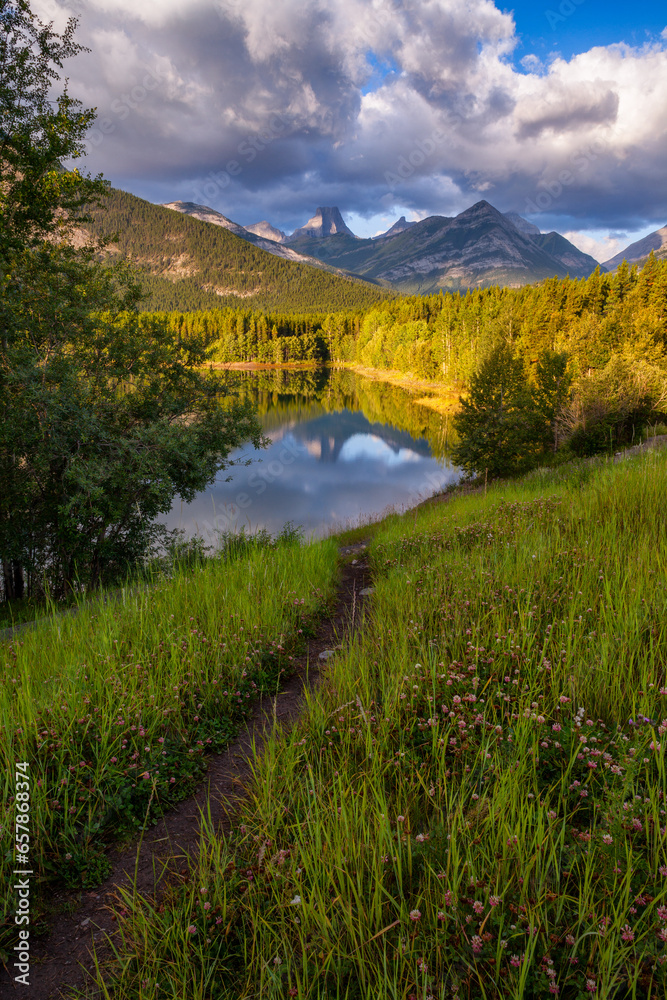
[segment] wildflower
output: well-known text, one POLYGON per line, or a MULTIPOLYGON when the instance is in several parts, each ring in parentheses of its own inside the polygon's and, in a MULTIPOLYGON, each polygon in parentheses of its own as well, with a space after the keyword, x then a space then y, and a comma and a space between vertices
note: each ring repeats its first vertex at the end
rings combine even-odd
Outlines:
POLYGON ((613 836, 610 834, 603 834, 602 839, 603 843, 607 845, 611 845, 613 842, 613 836))
POLYGON ((399 815, 398 817, 397 815, 397 821, 398 823, 402 823, 405 821, 405 817, 403 815, 399 815))
POLYGON ((483 945, 482 939, 478 935, 474 935, 471 942, 472 944, 472 949, 474 954, 478 954, 482 951, 483 945))
POLYGON ((301 905, 301 898, 299 895, 295 895, 295 897, 290 901, 290 905, 297 906, 301 905))
POLYGON ((418 909, 413 909, 415 910, 410 911, 409 916, 410 920, 416 923, 421 918, 422 914, 418 909))
POLYGON ((576 942, 574 937, 572 934, 568 934, 565 939, 566 943, 571 946, 574 946, 576 942))
POLYGON ((189 934, 193 935, 195 934, 197 930, 196 925, 192 924, 187 929, 189 934))
POLYGON ((206 911, 210 909, 211 907, 211 903, 208 901, 207 900, 204 904, 204 910, 206 911))
POLYGON ((657 915, 661 921, 667 921, 667 907, 663 906, 659 906, 657 909, 657 915))
POLYGON ((596 980, 592 979, 586 979, 586 990, 591 993, 595 993, 597 990, 596 980))
POLYGON ((475 901, 473 904, 473 908, 476 914, 479 916, 484 912, 484 904, 480 901, 475 901))
POLYGON ((630 942, 634 941, 634 933, 628 924, 626 924, 622 931, 621 937, 623 941, 630 942))
POLYGON ((513 967, 517 968, 520 967, 521 963, 521 959, 520 957, 516 955, 512 955, 510 959, 510 963, 513 967))
POLYGON ((439 911, 437 915, 437 920, 439 921, 443 921, 446 919, 446 915, 443 911, 439 911))
POLYGON ((498 905, 502 902, 502 898, 494 895, 492 895, 489 899, 489 903, 491 907, 494 907, 498 905))

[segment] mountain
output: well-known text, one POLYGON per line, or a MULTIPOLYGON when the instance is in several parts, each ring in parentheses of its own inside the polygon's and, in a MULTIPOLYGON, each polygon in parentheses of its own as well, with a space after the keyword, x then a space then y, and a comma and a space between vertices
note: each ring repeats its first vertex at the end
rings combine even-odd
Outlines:
POLYGON ((404 215, 402 216, 384 233, 378 235, 372 238, 376 240, 382 239, 393 236, 405 231, 415 225, 415 222, 407 222, 404 215))
POLYGON ((505 217, 510 220, 519 231, 527 235, 540 235, 541 231, 536 225, 532 224, 515 212, 504 213, 505 217))
POLYGON ((243 230, 218 213, 199 205, 185 211, 181 207, 190 203, 172 203, 176 209, 153 204, 122 191, 111 189, 103 205, 90 210, 92 221, 84 227, 96 236, 116 238, 109 252, 130 261, 139 268, 147 298, 146 308, 166 310, 190 310, 245 306, 249 308, 304 312, 325 312, 331 309, 363 308, 387 296, 387 291, 340 272, 332 273, 318 261, 313 267, 297 254, 295 260, 268 253, 258 244, 269 243, 274 250, 288 249, 250 233, 252 240, 238 235, 232 227, 243 230))
POLYGON ((586 277, 596 269, 597 261, 580 251, 560 235, 522 232, 513 220, 505 216, 484 200, 453 218, 434 216, 418 222, 391 238, 361 239, 343 233, 315 240, 294 234, 290 242, 294 249, 310 252, 326 262, 408 293, 432 293, 441 290, 455 290, 499 284, 516 287, 554 276, 586 277))
POLYGON ((344 234, 354 238, 354 233, 346 226, 338 207, 318 207, 314 216, 302 227, 297 229, 287 238, 287 242, 304 239, 321 239, 338 234, 344 234))
MULTIPOLYGON (((246 240, 261 249, 276 256, 317 267, 326 266, 318 259, 309 255, 299 253, 278 243, 272 238, 267 238, 239 225, 212 208, 189 202, 177 201, 160 206, 181 213, 204 222, 223 227, 237 236, 246 240)), ((266 225, 276 233, 281 233, 268 223, 259 223, 258 226, 266 225)), ((334 269, 333 273, 340 273, 334 269)))
POLYGON ((614 270, 625 260, 630 264, 642 261, 654 250, 656 257, 667 257, 667 225, 653 233, 631 244, 622 251, 604 263, 604 267, 610 271, 614 270))
POLYGON ((282 244, 286 238, 286 234, 282 231, 276 228, 264 219, 263 221, 245 227, 246 231, 256 235, 282 244))
MULTIPOLYGON (((594 271, 599 263, 591 256, 586 254, 556 231, 544 234, 539 233, 532 237, 536 243, 564 266, 571 277, 585 277, 594 271)), ((601 266, 602 271, 606 270, 606 266, 601 266)))

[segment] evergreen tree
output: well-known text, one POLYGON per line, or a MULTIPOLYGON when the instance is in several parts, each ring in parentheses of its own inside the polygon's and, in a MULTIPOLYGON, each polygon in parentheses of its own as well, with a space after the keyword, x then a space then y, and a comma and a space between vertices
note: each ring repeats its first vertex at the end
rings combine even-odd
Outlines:
POLYGON ((453 419, 459 439, 452 456, 453 461, 469 474, 475 473, 496 476, 519 473, 533 465, 540 425, 536 424, 536 408, 524 372, 522 363, 505 344, 491 351, 471 379, 468 396, 460 399, 461 409, 453 419))
POLYGON ((540 354, 537 360, 535 387, 533 397, 538 415, 542 422, 543 443, 545 448, 551 447, 554 453, 558 450, 559 440, 559 425, 558 418, 569 396, 572 377, 568 370, 568 355, 564 352, 545 351, 540 354))

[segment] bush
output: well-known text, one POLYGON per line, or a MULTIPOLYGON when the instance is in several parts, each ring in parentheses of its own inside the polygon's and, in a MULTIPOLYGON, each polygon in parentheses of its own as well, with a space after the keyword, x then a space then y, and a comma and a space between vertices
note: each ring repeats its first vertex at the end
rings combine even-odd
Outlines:
POLYGON ((600 370, 592 370, 577 381, 570 403, 563 408, 559 420, 562 434, 573 452, 581 456, 590 455, 641 439, 641 432, 651 421, 656 422, 667 403, 667 377, 662 369, 654 364, 625 355, 616 355, 600 370))

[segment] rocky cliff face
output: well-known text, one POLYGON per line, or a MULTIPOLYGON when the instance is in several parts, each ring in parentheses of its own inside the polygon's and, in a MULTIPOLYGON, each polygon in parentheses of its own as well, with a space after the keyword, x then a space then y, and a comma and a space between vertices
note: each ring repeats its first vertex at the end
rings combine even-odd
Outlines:
POLYGON ((286 234, 264 219, 263 221, 244 227, 247 231, 263 238, 271 240, 278 243, 283 243, 286 238, 286 234))
POLYGON ((304 226, 297 229, 287 238, 287 242, 304 237, 320 239, 335 235, 343 234, 351 237, 355 236, 345 223, 340 212, 337 207, 318 207, 315 214, 304 226))

